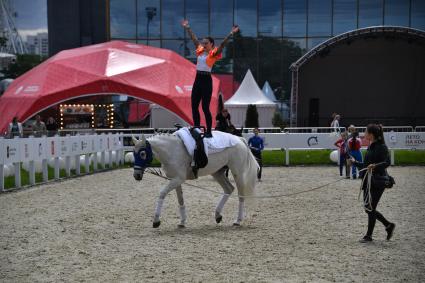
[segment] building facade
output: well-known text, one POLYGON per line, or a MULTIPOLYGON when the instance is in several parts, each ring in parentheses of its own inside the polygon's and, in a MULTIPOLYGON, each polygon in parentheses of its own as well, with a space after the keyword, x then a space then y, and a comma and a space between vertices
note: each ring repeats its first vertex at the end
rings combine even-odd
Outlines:
POLYGON ((421 0, 109 0, 109 21, 110 31, 109 38, 150 45, 173 50, 191 60, 195 60, 193 44, 180 24, 181 19, 187 18, 197 37, 212 36, 218 45, 236 23, 240 26, 241 33, 233 39, 224 52, 224 59, 219 62, 213 71, 217 73, 232 74, 236 84, 242 80, 247 70, 250 69, 261 88, 267 80, 279 99, 289 100, 291 87, 291 78, 290 65, 315 46, 336 35, 361 28, 372 26, 402 26, 425 30, 425 1, 421 0))
MULTIPOLYGON (((219 45, 235 23, 240 26, 241 32, 233 37, 223 52, 223 58, 214 66, 213 73, 223 76, 222 85, 226 88, 225 92, 233 94, 249 68, 261 88, 267 80, 280 101, 290 102, 292 82, 291 65, 315 47, 338 35, 343 33, 373 26, 399 26, 421 30, 425 30, 425 0, 419 0, 48 0, 49 52, 51 56, 62 50, 112 40, 121 40, 170 49, 195 62, 195 47, 180 24, 182 19, 188 19, 193 30, 198 37, 212 36, 219 45)), ((306 113, 304 117, 298 116, 298 126, 320 125, 325 126, 331 113, 323 112, 324 107, 320 107, 319 111, 315 110, 323 93, 312 91, 306 96, 304 87, 318 82, 319 78, 299 73, 303 83, 299 88, 298 113, 306 113)), ((355 95, 346 91, 353 88, 340 88, 338 98, 349 102, 355 95)), ((346 105, 342 103, 343 107, 332 111, 337 112, 347 109, 362 109, 361 105, 346 105)), ((405 89, 410 80, 404 79, 400 76, 400 88, 405 89)), ((392 54, 410 53, 407 45, 392 54)), ((379 91, 379 84, 385 83, 386 77, 381 75, 381 81, 373 88, 379 91)), ((359 89, 367 88, 362 82, 354 79, 359 89)), ((359 111, 360 116, 369 117, 372 113, 359 111)), ((396 95, 404 95, 394 92, 386 98, 396 99, 396 95)), ((417 84, 414 93, 421 93, 421 84, 417 84)), ((383 66, 389 70, 398 66, 387 64, 383 66)), ((363 62, 374 62, 365 56, 363 62)), ((376 49, 387 48, 385 43, 376 49)), ((365 70, 367 66, 352 69, 365 70)), ((325 84, 316 84, 322 87, 330 87, 325 84)), ((333 61, 339 64, 345 60, 338 60, 333 61)), ((331 91, 325 97, 332 97, 331 91)), ((360 117, 351 121, 361 121, 360 117)), ((370 68, 380 72, 379 68, 370 68)), ((320 104, 325 105, 323 99, 320 104)), ((347 119, 344 124, 351 120, 347 119)))
POLYGON ((48 48, 48 33, 39 33, 34 36, 27 36, 26 44, 28 52, 31 54, 34 54, 46 57, 49 55, 48 48))

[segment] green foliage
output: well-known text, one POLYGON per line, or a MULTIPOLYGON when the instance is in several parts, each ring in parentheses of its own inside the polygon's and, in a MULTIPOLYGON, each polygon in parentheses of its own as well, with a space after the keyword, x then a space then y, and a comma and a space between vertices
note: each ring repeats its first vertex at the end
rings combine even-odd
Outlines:
POLYGON ((8 68, 4 71, 5 77, 14 79, 20 76, 33 68, 43 62, 46 58, 43 57, 38 55, 28 54, 18 54, 16 60, 16 62, 9 65, 8 68))
POLYGON ((395 164, 398 165, 425 165, 425 150, 395 150, 394 154, 395 164))
POLYGON ((285 159, 285 151, 279 150, 265 150, 262 152, 263 164, 263 165, 270 166, 280 166, 284 165, 285 159))
POLYGON ((254 128, 259 127, 258 114, 257 110, 256 105, 249 104, 246 113, 245 127, 248 128, 254 128))
POLYGON ((272 119, 272 123, 274 127, 280 127, 282 129, 286 127, 287 126, 286 124, 282 118, 281 113, 279 111, 275 111, 274 115, 272 119))

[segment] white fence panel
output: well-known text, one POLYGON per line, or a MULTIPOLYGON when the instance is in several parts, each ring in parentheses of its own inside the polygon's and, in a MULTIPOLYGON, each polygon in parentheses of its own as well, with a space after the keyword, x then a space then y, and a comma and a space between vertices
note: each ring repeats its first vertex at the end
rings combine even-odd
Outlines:
POLYGON ((21 186, 20 164, 24 162, 24 168, 29 171, 30 180, 30 184, 35 184, 35 169, 42 167, 43 177, 43 181, 48 181, 48 163, 54 167, 55 175, 55 179, 59 179, 59 168, 64 165, 59 160, 65 158, 65 167, 67 176, 71 176, 71 167, 75 169, 78 176, 80 173, 80 155, 85 155, 84 159, 81 159, 85 166, 87 172, 89 171, 90 159, 90 154, 93 153, 93 161, 96 165, 97 157, 97 153, 101 153, 101 159, 104 169, 105 157, 105 151, 108 151, 110 169, 114 163, 119 164, 123 149, 120 134, 103 135, 86 135, 58 137, 60 136, 35 138, 33 137, 21 139, 20 138, 10 139, 0 138, 0 190, 4 190, 4 181, 5 175, 4 164, 13 164, 14 168, 15 182, 16 188, 21 186), (118 153, 112 155, 112 150, 118 153))

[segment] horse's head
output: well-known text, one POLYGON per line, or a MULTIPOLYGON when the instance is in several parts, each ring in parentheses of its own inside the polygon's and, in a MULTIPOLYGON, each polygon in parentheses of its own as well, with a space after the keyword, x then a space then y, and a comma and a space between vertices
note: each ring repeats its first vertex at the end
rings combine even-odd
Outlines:
POLYGON ((152 161, 153 157, 153 153, 151 147, 151 146, 147 140, 145 138, 143 134, 141 140, 137 140, 134 136, 132 138, 134 145, 134 152, 133 150, 134 158, 134 172, 133 176, 137 181, 141 181, 142 180, 145 169, 149 166, 152 161))

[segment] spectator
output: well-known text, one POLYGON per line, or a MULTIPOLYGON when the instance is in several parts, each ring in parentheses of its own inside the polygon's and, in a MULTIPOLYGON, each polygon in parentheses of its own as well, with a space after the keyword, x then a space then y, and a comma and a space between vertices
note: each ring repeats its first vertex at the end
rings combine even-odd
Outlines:
POLYGON ((347 179, 351 178, 350 177, 350 168, 351 167, 347 166, 349 157, 348 156, 347 152, 348 148, 347 144, 348 138, 348 136, 346 132, 342 132, 341 134, 341 138, 337 140, 334 144, 335 146, 339 148, 339 166, 340 176, 344 175, 343 174, 343 167, 345 166, 346 171, 345 174, 347 179))
POLYGON ((8 132, 7 136, 10 138, 14 138, 16 136, 23 138, 23 131, 22 124, 18 122, 18 118, 15 116, 12 121, 9 125, 8 128, 8 132))
POLYGON ((47 134, 47 131, 45 123, 41 120, 41 116, 40 115, 36 115, 36 120, 33 124, 32 126, 33 134, 36 137, 40 137, 47 134))
POLYGON ((54 118, 53 117, 49 117, 46 123, 46 128, 48 132, 48 136, 54 136, 56 134, 57 130, 58 127, 56 122, 54 118))
POLYGON ((248 140, 248 144, 260 167, 260 169, 258 172, 257 177, 259 181, 261 181, 262 171, 262 154, 261 152, 264 148, 263 137, 262 139, 259 135, 259 129, 255 127, 253 131, 255 135, 248 140))
POLYGON ((359 134, 356 130, 352 133, 352 137, 348 140, 348 149, 349 149, 348 153, 350 157, 355 158, 353 159, 357 161, 353 164, 352 169, 352 175, 353 179, 357 179, 357 168, 356 164, 357 162, 362 163, 362 155, 360 150, 361 148, 361 141, 359 137, 358 139, 359 134))
POLYGON ((340 132, 340 123, 339 125, 340 116, 339 114, 335 114, 333 121, 331 123, 330 127, 334 128, 335 133, 336 132, 340 132))
POLYGON ((216 130, 218 130, 224 132, 229 132, 231 128, 232 124, 231 123, 231 117, 226 108, 223 108, 221 112, 216 115, 216 130))

